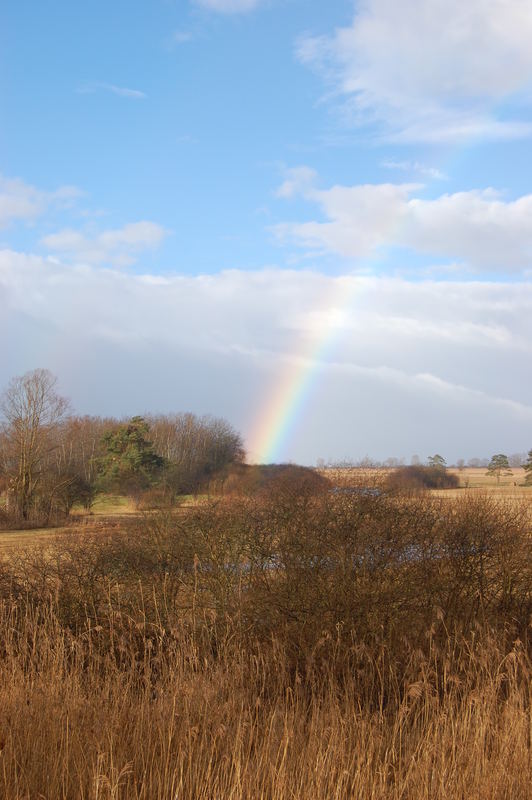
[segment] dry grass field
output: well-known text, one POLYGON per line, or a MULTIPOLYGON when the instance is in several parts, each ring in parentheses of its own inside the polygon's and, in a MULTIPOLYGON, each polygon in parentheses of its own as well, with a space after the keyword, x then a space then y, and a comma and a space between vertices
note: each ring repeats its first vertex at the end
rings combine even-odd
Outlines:
POLYGON ((80 533, 82 532, 81 526, 58 527, 42 529, 12 530, 0 530, 0 554, 10 550, 19 550, 32 545, 49 543, 55 540, 58 536, 67 535, 73 532, 80 533))
POLYGON ((528 800, 532 783, 532 543, 529 504, 515 502, 515 487, 482 485, 485 475, 469 473, 470 488, 417 496, 297 493, 286 486, 273 496, 224 499, 192 505, 187 510, 140 516, 109 500, 88 524, 65 529, 0 534, 14 545, 0 550, 0 797, 10 800, 256 800, 455 800, 528 800), (46 548, 24 548, 25 542, 46 542, 46 548))
MULTIPOLYGON (((100 495, 96 500, 89 515, 81 508, 75 508, 71 515, 68 524, 59 527, 0 530, 0 552, 14 551, 34 546, 49 545, 59 538, 66 537, 74 538, 117 530, 123 527, 130 520, 143 515, 131 498, 115 495, 100 495)), ((204 496, 185 496, 181 498, 179 508, 185 510, 195 507, 199 503, 204 502, 204 496)))
MULTIPOLYGON (((497 487, 497 481, 494 476, 487 474, 486 469, 477 467, 473 468, 469 467, 465 467, 461 470, 452 470, 459 475, 464 486, 470 485, 473 486, 484 486, 497 487)), ((500 486, 512 486, 516 483, 519 485, 523 484, 526 476, 525 470, 520 467, 511 468, 512 475, 502 475, 500 481, 500 486)))
POLYGON ((41 615, 4 606, 0 608, 0 629, 5 653, 0 662, 0 745, 4 754, 0 769, 0 795, 8 800, 79 800, 228 800, 367 800, 528 800, 532 783, 530 664, 519 642, 507 651, 491 637, 472 649, 449 642, 427 655, 411 650, 409 672, 393 697, 387 697, 386 654, 358 648, 359 665, 342 678, 334 673, 334 659, 309 682, 292 673, 289 659, 280 642, 251 652, 226 644, 215 658, 200 655, 199 647, 185 627, 176 627, 170 652, 161 660, 156 642, 167 635, 161 627, 140 627, 135 642, 123 616, 114 617, 113 626, 122 642, 109 650, 101 646, 110 621, 104 619, 81 640, 62 628, 51 608, 41 615))
MULTIPOLYGON (((532 486, 524 486, 526 474, 523 468, 512 468, 512 476, 502 475, 499 482, 494 476, 487 474, 485 468, 465 468, 461 470, 455 469, 447 470, 458 477, 460 484, 459 489, 434 490, 436 494, 449 497, 457 497, 463 494, 464 489, 474 494, 488 494, 494 497, 532 499, 532 486)), ((379 486, 392 471, 387 469, 345 468, 338 469, 322 469, 321 473, 334 483, 359 486, 363 485, 372 486, 379 486)))
POLYGON ((499 483, 494 476, 487 474, 486 468, 468 468, 466 467, 462 470, 453 469, 449 470, 459 476, 461 487, 488 491, 503 495, 508 493, 513 494, 520 494, 524 496, 528 493, 532 494, 532 487, 526 487, 524 484, 526 473, 523 468, 511 468, 512 475, 506 476, 502 474, 499 483))
POLYGON ((101 515, 84 517, 74 515, 69 524, 57 527, 16 530, 0 530, 0 554, 4 553, 22 551, 27 548, 38 546, 49 546, 57 542, 74 540, 85 537, 119 530, 131 515, 125 516, 118 514, 101 515))

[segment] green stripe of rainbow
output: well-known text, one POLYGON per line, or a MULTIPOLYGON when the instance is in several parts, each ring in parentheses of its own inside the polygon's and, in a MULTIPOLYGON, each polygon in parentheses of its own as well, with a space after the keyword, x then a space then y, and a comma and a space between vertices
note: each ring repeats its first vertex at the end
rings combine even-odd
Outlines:
POLYGON ((260 410, 247 443, 250 460, 257 463, 272 463, 279 459, 283 450, 293 435, 296 427, 305 417, 305 408, 322 371, 340 334, 344 330, 343 323, 346 313, 354 298, 360 299, 366 279, 352 276, 342 276, 330 279, 333 284, 325 302, 320 304, 318 317, 302 344, 296 343, 293 352, 280 357, 281 365, 271 390, 260 410))

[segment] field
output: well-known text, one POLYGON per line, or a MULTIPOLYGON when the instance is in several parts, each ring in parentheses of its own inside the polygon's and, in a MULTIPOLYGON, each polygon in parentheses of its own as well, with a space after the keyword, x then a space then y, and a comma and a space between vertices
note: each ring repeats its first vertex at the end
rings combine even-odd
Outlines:
POLYGON ((525 497, 532 494, 532 487, 523 486, 526 475, 524 468, 513 468, 511 476, 506 476, 502 475, 498 483, 494 476, 486 474, 486 469, 482 468, 465 468, 462 470, 449 470, 459 476, 461 487, 477 490, 482 490, 502 496, 512 495, 525 497))
MULTIPOLYGON (((129 520, 142 515, 135 503, 131 498, 115 495, 104 494, 97 497, 89 515, 81 508, 75 508, 69 520, 69 524, 57 527, 4 530, 0 529, 0 553, 41 544, 49 544, 59 537, 76 537, 96 534, 113 530, 118 530, 129 520)), ((180 508, 187 509, 195 506, 198 502, 202 502, 203 496, 184 495, 180 499, 180 508)))
POLYGON ((115 495, 104 495, 97 498, 90 515, 85 515, 81 509, 75 509, 68 525, 47 528, 18 530, 0 530, 0 552, 40 544, 48 544, 58 537, 86 535, 117 528, 123 519, 138 513, 134 503, 128 498, 115 495))
MULTIPOLYGON (((465 468, 461 470, 451 469, 447 470, 457 476, 460 482, 459 490, 441 490, 436 493, 445 496, 460 496, 465 489, 475 494, 488 493, 493 496, 503 497, 527 498, 532 497, 532 487, 523 486, 526 475, 524 468, 513 468, 511 476, 502 475, 499 482, 494 476, 487 474, 485 468, 465 468)), ((379 485, 391 471, 387 469, 343 468, 339 469, 323 469, 321 473, 334 483, 335 482, 359 485, 379 485)))
MULTIPOLYGON (((0 796, 12 800, 182 800, 330 800, 449 800, 528 800, 532 783, 532 647, 529 640, 532 609, 532 549, 530 505, 532 490, 488 480, 481 470, 460 473, 469 488, 411 496, 310 493, 285 484, 268 494, 191 502, 183 509, 143 515, 119 497, 102 497, 91 516, 58 530, 3 532, 0 562, 0 796)), ((338 473, 336 481, 369 486, 379 475, 338 473)))
MULTIPOLYGON (((139 510, 132 499, 116 495, 101 495, 96 500, 91 510, 91 514, 87 517, 81 508, 75 509, 69 525, 54 528, 19 530, 0 530, 0 553, 40 544, 49 544, 58 536, 75 537, 120 528, 127 519, 139 515, 139 510)), ((448 470, 458 476, 460 481, 460 489, 432 490, 434 495, 450 499, 460 497, 466 490, 471 496, 488 494, 497 498, 528 502, 532 501, 532 487, 523 486, 526 473, 522 468, 512 468, 512 476, 502 476, 499 482, 492 475, 486 475, 486 468, 465 468, 461 470, 448 470)), ((384 470, 350 469, 326 469, 321 472, 333 483, 374 486, 379 484, 388 471, 384 470)), ((181 508, 190 508, 205 500, 206 496, 195 497, 191 495, 181 497, 181 508)))

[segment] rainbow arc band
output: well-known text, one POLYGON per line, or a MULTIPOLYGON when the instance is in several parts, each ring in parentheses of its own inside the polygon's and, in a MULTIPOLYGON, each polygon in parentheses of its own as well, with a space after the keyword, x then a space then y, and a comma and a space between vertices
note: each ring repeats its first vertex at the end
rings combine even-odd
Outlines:
POLYGON ((348 275, 330 278, 331 288, 321 303, 319 309, 312 309, 309 317, 315 320, 304 336, 299 333, 291 352, 282 354, 279 359, 280 368, 276 371, 273 384, 258 414, 247 443, 250 460, 256 463, 273 463, 281 458, 296 430, 306 419, 309 402, 337 343, 346 330, 345 319, 355 311, 355 300, 358 307, 372 278, 348 275))

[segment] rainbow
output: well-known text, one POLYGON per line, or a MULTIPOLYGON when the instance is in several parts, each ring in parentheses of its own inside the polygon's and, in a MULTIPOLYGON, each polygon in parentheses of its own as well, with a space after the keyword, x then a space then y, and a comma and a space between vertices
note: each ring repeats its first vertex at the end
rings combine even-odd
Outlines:
POLYGON ((247 443, 249 461, 257 463, 272 463, 279 460, 298 423, 305 416, 305 409, 324 366, 342 330, 347 311, 352 304, 355 295, 359 295, 366 282, 364 278, 352 276, 330 278, 332 286, 319 310, 313 312, 316 318, 306 337, 295 342, 291 352, 281 357, 281 368, 277 371, 275 380, 257 416, 247 443))

